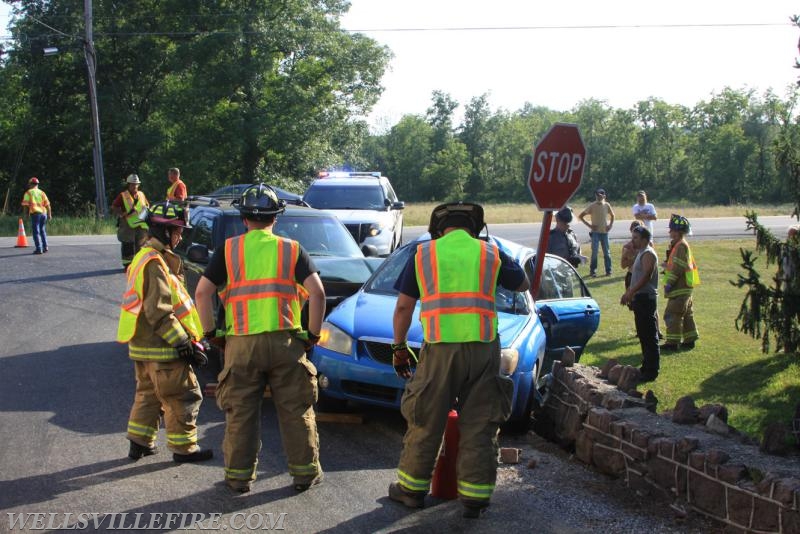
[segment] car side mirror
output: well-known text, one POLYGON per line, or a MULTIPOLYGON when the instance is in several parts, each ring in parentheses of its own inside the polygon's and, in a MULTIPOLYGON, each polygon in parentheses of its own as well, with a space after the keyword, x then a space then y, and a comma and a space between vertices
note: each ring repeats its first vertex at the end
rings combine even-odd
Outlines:
POLYGON ((403 210, 405 206, 405 205, 404 201, 397 201, 392 204, 391 209, 396 210, 403 210))
POLYGON ((366 244, 361 247, 362 252, 365 257, 378 257, 379 255, 377 247, 373 245, 366 244))
POLYGON ((209 263, 209 251, 207 245, 198 244, 194 244, 190 246, 187 252, 187 256, 188 260, 198 263, 209 263))

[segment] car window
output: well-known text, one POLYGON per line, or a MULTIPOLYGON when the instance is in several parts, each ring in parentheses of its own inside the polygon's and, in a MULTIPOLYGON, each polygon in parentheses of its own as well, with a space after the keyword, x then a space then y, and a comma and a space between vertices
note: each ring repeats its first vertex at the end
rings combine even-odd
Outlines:
POLYGON ((311 256, 363 257, 363 254, 348 231, 339 220, 333 217, 310 217, 282 215, 278 217, 273 230, 275 234, 298 241, 311 256))
POLYGON ((381 210, 385 209, 383 189, 377 183, 373 185, 353 186, 336 186, 312 185, 306 193, 304 199, 313 207, 319 209, 348 209, 381 210))
MULTIPOLYGON (((546 300, 576 298, 580 298, 589 296, 587 291, 579 276, 567 262, 560 258, 547 256, 543 267, 538 296, 538 300, 546 300)), ((529 277, 533 277, 534 260, 532 259, 526 266, 529 277)))
MULTIPOLYGON (((273 232, 277 235, 298 241, 311 256, 363 257, 363 254, 348 231, 339 220, 331 216, 317 216, 313 217, 283 214, 279 215, 273 227, 273 232)), ((245 227, 240 217, 236 215, 226 215, 224 240, 245 233, 245 227)))
POLYGON ((389 181, 385 182, 386 196, 392 203, 398 202, 398 198, 389 181))
POLYGON ((198 244, 204 245, 212 249, 212 240, 213 214, 207 210, 194 208, 190 208, 190 223, 192 228, 184 230, 183 238, 175 250, 186 252, 191 245, 198 244))

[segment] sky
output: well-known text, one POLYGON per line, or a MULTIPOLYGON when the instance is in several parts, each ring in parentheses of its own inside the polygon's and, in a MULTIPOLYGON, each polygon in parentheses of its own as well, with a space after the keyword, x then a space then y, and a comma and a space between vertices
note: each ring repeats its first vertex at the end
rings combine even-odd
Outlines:
POLYGON ((789 16, 800 13, 796 0, 673 0, 666 2, 615 0, 491 0, 351 0, 351 8, 341 25, 348 30, 359 30, 389 47, 395 56, 383 80, 385 91, 370 117, 371 125, 379 129, 395 124, 404 113, 423 114, 430 105, 433 90, 442 90, 463 105, 486 92, 491 109, 517 110, 527 102, 564 111, 572 108, 582 100, 593 98, 606 101, 611 107, 628 108, 652 96, 670 103, 691 106, 728 87, 756 89, 760 93, 771 87, 781 97, 800 73, 794 66, 800 29, 790 24, 789 16), (382 31, 414 28, 439 29, 435 31, 382 31), (451 28, 488 28, 480 30, 455 30, 451 28))
MULTIPOLYGON (((462 105, 456 112, 456 123, 468 101, 485 93, 492 110, 518 111, 526 102, 564 111, 591 97, 616 108, 629 108, 639 101, 655 96, 673 104, 692 106, 727 87, 754 89, 761 94, 770 87, 781 97, 800 74, 800 70, 793 69, 800 30, 789 23, 789 16, 800 13, 796 0, 673 0, 664 3, 641 0, 490 0, 351 0, 351 9, 341 22, 344 29, 363 32, 391 49, 394 56, 382 81, 385 91, 368 119, 374 130, 385 130, 406 114, 425 114, 434 90, 445 92, 462 105)), ((0 2, 0 35, 5 34, 9 7, 0 2)))

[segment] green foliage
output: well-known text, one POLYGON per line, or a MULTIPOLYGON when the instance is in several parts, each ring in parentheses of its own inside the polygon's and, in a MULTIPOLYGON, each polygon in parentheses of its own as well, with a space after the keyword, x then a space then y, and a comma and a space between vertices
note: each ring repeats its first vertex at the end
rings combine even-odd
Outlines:
POLYGON ((796 270, 800 263, 800 242, 796 237, 785 241, 779 240, 766 228, 758 222, 756 213, 750 212, 746 213, 747 229, 755 231, 757 251, 766 253, 766 266, 779 263, 779 271, 772 279, 772 285, 763 282, 762 278, 755 265, 756 258, 752 251, 741 249, 743 274, 739 274, 737 280, 731 282, 734 286, 747 289, 736 320, 736 329, 762 341, 762 352, 769 353, 771 344, 769 340, 774 339, 776 348, 789 353, 795 352, 800 344, 800 283, 796 270), (785 258, 794 268, 794 274, 787 279, 783 271, 785 267, 781 261, 785 258))
MULTIPOLYGON (((206 192, 224 184, 253 181, 266 176, 279 184, 294 183, 297 190, 321 168, 364 161, 359 153, 368 129, 361 119, 381 95, 380 81, 391 54, 367 36, 341 31, 339 19, 349 5, 343 0, 232 0, 188 2, 144 0, 138 2, 94 3, 94 32, 98 61, 97 82, 106 179, 110 196, 117 193, 126 174, 136 172, 143 179, 143 188, 153 199, 161 196, 167 185, 166 170, 178 165, 192 193, 206 192)), ((12 195, 19 196, 27 176, 38 175, 52 200, 67 211, 79 211, 82 205, 95 199, 85 66, 82 49, 83 15, 74 2, 23 0, 17 3, 18 18, 13 29, 16 44, 0 67, 0 184, 12 185, 12 195), (41 53, 42 46, 59 46, 60 55, 45 58, 41 53)))

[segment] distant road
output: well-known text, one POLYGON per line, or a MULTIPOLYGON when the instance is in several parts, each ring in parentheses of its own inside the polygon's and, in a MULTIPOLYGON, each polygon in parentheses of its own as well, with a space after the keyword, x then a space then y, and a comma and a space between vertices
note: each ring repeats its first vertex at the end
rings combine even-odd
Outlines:
MULTIPOLYGON (((696 240, 717 239, 731 239, 752 237, 752 233, 745 230, 745 217, 721 217, 713 218, 691 219, 693 234, 691 238, 696 240)), ((488 224, 489 232, 500 237, 506 238, 521 244, 532 247, 537 244, 541 229, 541 223, 514 223, 510 224, 488 224)), ((760 223, 770 229, 776 236, 785 237, 787 228, 793 224, 797 224, 797 220, 787 216, 767 216, 758 218, 760 223)), ((618 219, 613 226, 609 236, 611 241, 624 241, 630 238, 629 227, 632 219, 618 219)), ((657 243, 668 241, 667 219, 655 221, 655 237, 657 243)), ((587 228, 576 218, 571 227, 582 244, 590 241, 587 228)), ((404 228, 404 243, 428 231, 426 227, 416 226, 404 228)))
MULTIPOLYGON (((748 238, 753 235, 745 230, 745 218, 740 216, 713 218, 691 219, 693 232, 692 240, 748 238)), ((541 223, 513 223, 509 224, 489 224, 489 231, 493 234, 527 246, 535 246, 539 238, 541 223)), ((48 241, 51 246, 74 246, 112 244, 117 243, 116 235, 91 235, 87 236, 49 236, 48 241)), ((771 230, 776 236, 785 237, 787 228, 793 224, 797 224, 796 220, 788 216, 759 216, 759 222, 771 230)), ((610 234, 610 239, 617 242, 629 239, 630 218, 616 221, 610 234)), ((664 219, 655 222, 656 243, 664 242, 668 239, 667 224, 668 220, 664 219)), ((403 235, 404 242, 414 239, 428 230, 425 226, 406 226, 403 235)), ((571 226, 576 233, 581 243, 589 243, 588 229, 576 219, 571 226)), ((15 237, 0 237, 0 248, 13 247, 16 241, 15 237)), ((29 245, 33 245, 32 238, 28 236, 29 245)))

